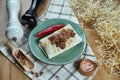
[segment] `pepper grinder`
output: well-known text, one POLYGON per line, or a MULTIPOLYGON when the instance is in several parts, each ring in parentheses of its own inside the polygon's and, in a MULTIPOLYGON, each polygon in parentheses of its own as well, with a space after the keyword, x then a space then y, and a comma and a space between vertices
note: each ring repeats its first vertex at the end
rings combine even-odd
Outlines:
POLYGON ((26 24, 28 28, 33 29, 37 24, 37 13, 36 12, 38 7, 41 6, 44 1, 45 0, 32 0, 31 6, 30 7, 25 13, 22 17, 21 20, 21 24, 26 27, 26 24))
POLYGON ((23 35, 23 30, 19 21, 19 17, 20 7, 20 0, 7 0, 7 4, 8 14, 9 18, 6 31, 6 35, 8 39, 13 39, 13 38, 17 40, 18 40, 22 39, 23 35))

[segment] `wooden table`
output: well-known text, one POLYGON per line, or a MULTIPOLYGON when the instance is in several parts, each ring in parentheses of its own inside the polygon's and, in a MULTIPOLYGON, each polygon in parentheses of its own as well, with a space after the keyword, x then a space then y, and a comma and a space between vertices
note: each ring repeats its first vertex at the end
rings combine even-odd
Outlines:
POLYGON ((24 76, 26 75, 22 73, 24 72, 22 72, 13 64, 6 58, 3 56, 1 52, 0 53, 0 80, 31 80, 26 76, 24 76))
MULTIPOLYGON (((0 80, 31 80, 26 76, 25 75, 25 74, 21 72, 18 68, 14 67, 16 66, 12 64, 8 59, 3 56, 1 52, 0 53, 0 80)), ((6 40, 5 34, 5 30, 7 25, 8 19, 8 17, 6 7, 6 0, 0 0, 0 38, 1 36, 0 41, 0 45, 6 42, 7 38, 6 40)), ((119 78, 111 76, 109 76, 102 66, 100 66, 98 71, 96 75, 93 80, 120 80, 119 78)), ((32 0, 21 0, 21 4, 22 10, 21 8, 20 16, 29 8, 31 1, 32 0)), ((93 34, 89 34, 87 35, 91 35, 93 34)))

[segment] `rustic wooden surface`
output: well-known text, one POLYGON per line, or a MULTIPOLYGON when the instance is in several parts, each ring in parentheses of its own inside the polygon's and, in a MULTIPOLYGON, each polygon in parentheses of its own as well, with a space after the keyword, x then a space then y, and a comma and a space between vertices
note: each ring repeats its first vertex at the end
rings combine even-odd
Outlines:
POLYGON ((6 38, 5 34, 5 30, 7 25, 8 18, 6 8, 6 0, 0 0, 0 45, 5 42, 6 38))
MULTIPOLYGON (((0 80, 31 80, 26 76, 24 75, 26 74, 24 74, 17 68, 7 59, 3 56, 1 52, 0 53, 0 80)), ((8 17, 6 7, 6 0, 0 0, 0 45, 6 42, 7 38, 6 40, 5 31, 7 25, 8 19, 8 17)), ((96 75, 93 80, 120 80, 120 77, 112 76, 113 75, 108 75, 107 71, 105 70, 104 66, 99 66, 99 69, 96 75)), ((97 39, 99 38, 95 36, 96 32, 92 31, 93 32, 85 31, 87 36, 87 38, 97 58, 100 57, 95 53, 97 53, 96 50, 96 45, 97 44, 93 43, 95 39, 97 39)), ((21 0, 21 5, 22 3, 21 7, 22 7, 20 14, 20 16, 28 9, 31 2, 31 0, 21 0)), ((84 29, 89 28, 87 25, 85 28, 84 26, 84 29)), ((40 12, 39 15, 41 14, 40 12)))
POLYGON ((13 64, 6 58, 2 55, 1 51, 0 54, 0 80, 31 80, 22 72, 13 64))

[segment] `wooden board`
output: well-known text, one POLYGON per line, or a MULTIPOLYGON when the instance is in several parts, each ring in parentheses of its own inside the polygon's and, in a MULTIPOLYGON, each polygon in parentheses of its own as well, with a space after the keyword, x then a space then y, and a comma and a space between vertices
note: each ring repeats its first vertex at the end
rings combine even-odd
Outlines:
POLYGON ((0 45, 4 43, 6 40, 5 31, 7 24, 8 19, 6 7, 6 0, 0 0, 0 45))
POLYGON ((31 80, 22 72, 13 64, 7 59, 3 56, 1 52, 0 53, 0 80, 31 80))
MULTIPOLYGON (((88 25, 83 24, 83 30, 84 30, 88 41, 90 46, 92 49, 92 50, 94 53, 97 59, 101 58, 100 57, 98 54, 97 50, 97 46, 98 46, 95 42, 95 40, 100 40, 99 35, 98 36, 97 32, 94 27, 91 27, 88 25)), ((99 65, 99 67, 98 71, 96 75, 93 79, 94 80, 120 80, 120 77, 116 76, 110 75, 105 68, 105 66, 103 65, 99 65)), ((81 23, 80 19, 79 22, 80 23, 81 23)))

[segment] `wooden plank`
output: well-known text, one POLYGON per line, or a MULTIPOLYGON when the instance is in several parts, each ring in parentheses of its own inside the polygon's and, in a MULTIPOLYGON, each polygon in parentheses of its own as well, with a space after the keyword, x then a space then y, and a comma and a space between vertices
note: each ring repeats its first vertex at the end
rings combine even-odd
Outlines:
POLYGON ((7 40, 5 34, 5 30, 7 26, 8 16, 7 15, 6 4, 6 0, 0 0, 0 45, 6 41, 7 40))
POLYGON ((0 80, 31 80, 24 74, 22 73, 24 72, 22 72, 13 64, 7 59, 3 56, 1 52, 0 53, 0 80))
POLYGON ((0 55, 0 80, 9 80, 10 76, 10 63, 6 60, 5 59, 5 58, 1 56, 1 53, 0 55))

